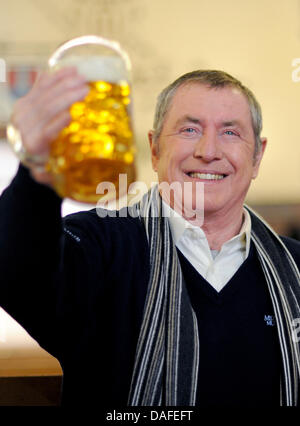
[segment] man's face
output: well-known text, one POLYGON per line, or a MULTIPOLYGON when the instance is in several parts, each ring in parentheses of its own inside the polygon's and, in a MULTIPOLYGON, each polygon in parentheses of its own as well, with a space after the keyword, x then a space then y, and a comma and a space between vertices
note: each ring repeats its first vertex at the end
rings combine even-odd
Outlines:
POLYGON ((149 132, 153 168, 158 174, 159 182, 179 182, 183 188, 185 182, 192 182, 191 202, 194 209, 196 204, 196 182, 204 182, 204 214, 210 213, 225 214, 229 211, 233 213, 241 209, 247 192, 251 182, 257 175, 260 163, 266 144, 266 140, 262 140, 262 149, 254 159, 255 140, 248 103, 244 95, 236 89, 229 87, 213 89, 201 84, 192 83, 179 87, 174 96, 164 122, 163 128, 159 139, 154 143, 152 139, 152 132, 149 132))

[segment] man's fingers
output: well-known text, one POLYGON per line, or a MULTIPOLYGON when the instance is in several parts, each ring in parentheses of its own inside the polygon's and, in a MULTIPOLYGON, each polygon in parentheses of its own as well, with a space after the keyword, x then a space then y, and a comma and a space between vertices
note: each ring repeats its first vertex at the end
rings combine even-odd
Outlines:
MULTIPOLYGON (((71 105, 85 98, 89 91, 89 87, 86 83, 86 79, 78 74, 77 69, 68 67, 54 73, 44 72, 39 75, 33 87, 29 93, 15 103, 13 114, 11 120, 21 133, 22 141, 25 149, 31 156, 44 157, 48 157, 51 142, 56 139, 60 131, 70 123, 70 109, 71 105)), ((51 175, 40 168, 33 165, 30 167, 33 177, 39 182, 52 186, 52 179, 51 175)))
MULTIPOLYGON (((63 111, 53 119, 43 130, 43 138, 45 142, 41 147, 40 151, 36 154, 43 156, 48 155, 51 143, 53 141, 57 138, 59 134, 62 129, 69 125, 71 118, 69 111, 63 111)), ((33 141, 39 138, 41 130, 39 127, 33 130, 31 136, 33 141)))
POLYGON ((45 129, 44 133, 46 138, 50 141, 52 141, 56 139, 63 128, 67 127, 70 124, 71 120, 71 116, 69 112, 67 111, 62 111, 59 115, 55 117, 55 119, 51 121, 45 129))
POLYGON ((51 121, 55 116, 59 114, 64 110, 69 109, 72 104, 81 100, 87 95, 89 91, 89 87, 85 84, 79 84, 73 87, 63 90, 58 90, 56 96, 50 95, 45 99, 41 100, 41 104, 43 101, 43 105, 41 105, 39 119, 43 122, 51 121))
POLYGON ((48 89, 43 88, 38 84, 24 97, 18 100, 15 105, 12 120, 19 129, 25 133, 35 126, 37 121, 40 121, 44 117, 50 121, 54 118, 55 114, 59 114, 61 110, 60 106, 55 112, 55 99, 64 97, 65 103, 57 102, 63 107, 68 108, 71 104, 71 103, 81 99, 88 91, 84 77, 80 76, 72 71, 73 69, 63 69, 64 73, 60 72, 60 71, 54 76, 43 73, 42 77, 46 79, 47 84, 51 82, 48 89), (69 94, 68 92, 73 92, 73 94, 69 94), (82 86, 83 93, 81 90, 82 86))
MULTIPOLYGON (((57 120, 57 123, 64 123, 64 121, 60 122, 60 117, 62 113, 69 115, 69 109, 71 105, 75 102, 82 100, 87 94, 89 90, 87 86, 73 90, 69 91, 62 95, 56 99, 51 101, 40 112, 39 119, 33 125, 30 136, 31 142, 28 137, 28 145, 36 144, 39 137, 44 137, 45 129, 57 120)), ((58 130, 62 130, 64 126, 63 124, 58 130)), ((49 141, 48 136, 46 141, 49 141)))
POLYGON ((70 115, 69 110, 70 106, 75 102, 82 100, 87 94, 89 90, 88 86, 85 85, 75 89, 70 89, 62 94, 58 97, 50 101, 46 104, 40 105, 40 109, 36 104, 30 108, 27 104, 26 113, 24 113, 24 109, 20 108, 21 112, 20 116, 15 117, 14 122, 21 132, 23 142, 27 150, 32 154, 47 151, 48 146, 47 146, 52 139, 52 133, 49 129, 53 128, 56 134, 68 124, 70 115))
POLYGON ((78 75, 78 71, 77 71, 76 67, 65 67, 55 72, 45 71, 41 72, 36 79, 32 89, 34 90, 38 88, 46 89, 54 85, 60 81, 66 78, 78 75))

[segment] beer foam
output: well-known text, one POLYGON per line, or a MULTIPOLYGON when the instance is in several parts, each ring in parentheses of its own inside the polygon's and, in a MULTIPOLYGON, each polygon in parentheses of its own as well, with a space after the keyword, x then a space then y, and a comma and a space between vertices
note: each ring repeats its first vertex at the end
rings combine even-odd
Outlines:
POLYGON ((66 58, 62 58, 59 62, 54 68, 55 70, 68 66, 75 66, 77 69, 79 74, 83 75, 89 81, 97 81, 101 80, 113 83, 117 83, 123 80, 128 80, 128 71, 124 62, 121 57, 111 56, 77 56, 73 55, 66 58))

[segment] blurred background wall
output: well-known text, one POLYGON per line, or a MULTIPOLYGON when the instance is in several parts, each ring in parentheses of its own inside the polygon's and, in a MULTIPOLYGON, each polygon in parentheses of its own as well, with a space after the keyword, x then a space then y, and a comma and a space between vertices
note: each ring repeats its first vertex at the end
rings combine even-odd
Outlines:
MULTIPOLYGON (((255 93, 262 107, 264 120, 262 135, 268 137, 268 146, 262 164, 260 174, 252 186, 247 201, 265 214, 278 230, 288 234, 294 226, 296 236, 299 228, 300 169, 300 0, 254 0, 250 1, 230 0, 131 0, 84 0, 1 0, 0 29, 0 58, 4 60, 7 67, 7 82, 0 82, 0 125, 3 139, 0 145, 0 190, 8 183, 15 171, 17 163, 6 144, 4 136, 5 126, 15 99, 18 95, 15 70, 24 67, 31 70, 27 77, 29 85, 35 70, 45 67, 47 58, 57 45, 70 38, 85 34, 96 34, 118 40, 129 54, 132 62, 135 131, 138 150, 138 178, 148 184, 156 180, 151 168, 147 138, 147 131, 151 128, 156 96, 169 82, 186 72, 200 68, 219 69, 226 71, 239 79, 255 93)), ((3 349, 5 331, 3 319, 0 323, 0 368, 7 353, 3 349)), ((65 202, 65 211, 79 209, 79 205, 65 202)), ((58 372, 49 361, 47 374, 58 372)), ((10 352, 11 360, 18 353, 16 344, 10 352)), ((43 358, 44 354, 40 352, 35 358, 43 358)), ((32 365, 27 371, 35 370, 32 365)))
POLYGON ((254 0, 250 1, 230 0, 130 0, 46 0, 2 0, 0 19, 0 56, 6 60, 8 67, 17 63, 46 64, 46 58, 57 45, 72 37, 88 33, 94 33, 118 40, 128 52, 132 61, 136 137, 139 151, 139 178, 150 183, 155 177, 150 168, 147 133, 152 124, 153 111, 157 94, 171 81, 183 73, 200 68, 212 68, 225 70, 240 79, 253 90, 262 106, 264 121, 263 135, 268 137, 269 143, 259 176, 251 189, 248 200, 252 202, 298 202, 300 191, 300 146, 299 139, 300 81, 293 81, 293 77, 300 78, 299 63, 293 66, 292 61, 300 57, 300 0, 254 0))

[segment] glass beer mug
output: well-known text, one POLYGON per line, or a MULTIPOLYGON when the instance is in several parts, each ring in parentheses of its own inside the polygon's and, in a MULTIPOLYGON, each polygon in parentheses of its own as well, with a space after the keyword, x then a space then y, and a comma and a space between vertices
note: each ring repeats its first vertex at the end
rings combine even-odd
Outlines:
POLYGON ((56 140, 51 143, 49 157, 45 166, 46 170, 52 173, 54 188, 60 196, 86 203, 96 203, 104 194, 97 194, 97 185, 102 182, 109 182, 113 184, 117 198, 125 194, 119 193, 119 174, 126 174, 127 185, 125 191, 135 178, 135 165, 134 161, 135 151, 132 126, 130 74, 130 62, 128 56, 120 47, 119 43, 91 35, 75 38, 59 46, 49 59, 48 63, 50 71, 55 71, 68 66, 75 66, 79 73, 86 77, 90 90, 84 100, 75 103, 70 107, 71 120, 70 124, 60 132, 56 140))

